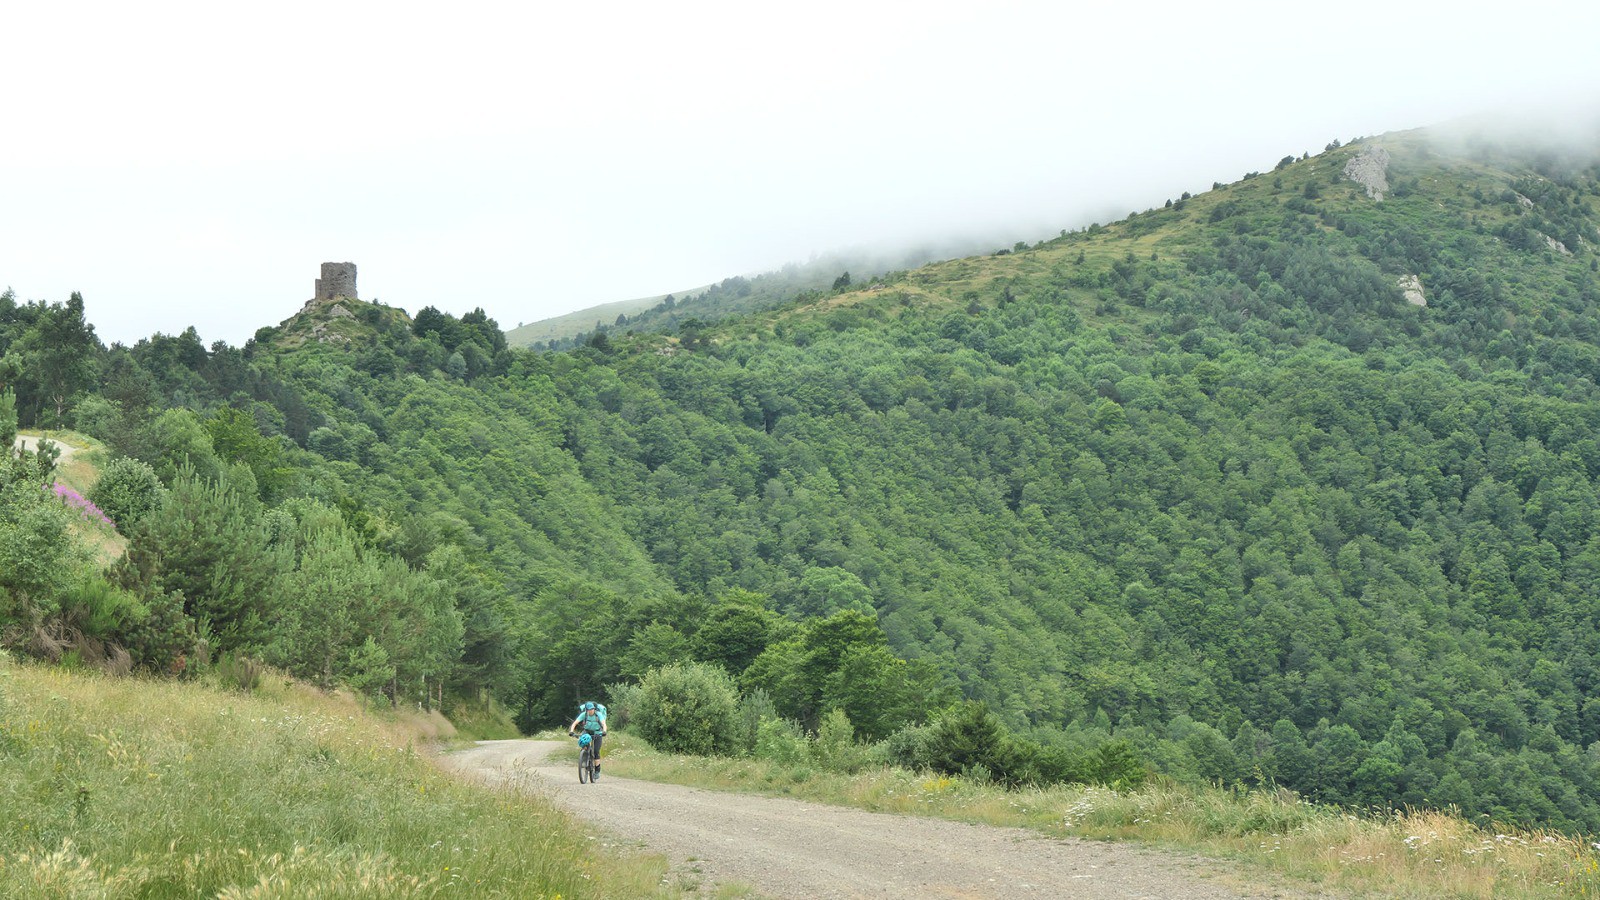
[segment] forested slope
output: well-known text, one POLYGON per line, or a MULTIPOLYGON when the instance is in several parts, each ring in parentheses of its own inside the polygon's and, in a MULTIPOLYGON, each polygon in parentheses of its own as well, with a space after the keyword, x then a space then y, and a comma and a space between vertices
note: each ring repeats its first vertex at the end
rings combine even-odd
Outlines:
MULTIPOLYGON (((61 416, 175 480, 182 454, 220 471, 243 463, 262 510, 286 505, 304 530, 332 508, 353 545, 458 586, 462 657, 451 684, 494 691, 532 723, 557 719, 574 697, 685 655, 719 663, 804 722, 842 704, 867 736, 883 737, 958 694, 979 699, 1044 742, 1086 746, 1116 736, 1177 777, 1276 782, 1325 800, 1460 806, 1465 813, 1600 828, 1600 598, 1600 500, 1600 300, 1594 158, 1413 134, 1366 140, 1026 249, 933 265, 678 335, 608 335, 574 351, 541 355, 508 349, 493 319, 354 304, 325 342, 305 339, 318 308, 240 348, 203 347, 192 333, 104 351, 61 416), (1344 174, 1352 158, 1388 156, 1382 200, 1344 174), (1427 294, 1424 308, 1403 296, 1413 276, 1427 294)), ((20 354, 55 306, 1 308, 0 353, 20 354)), ((50 419, 59 391, 29 380, 31 368, 13 377, 24 422, 50 419)))

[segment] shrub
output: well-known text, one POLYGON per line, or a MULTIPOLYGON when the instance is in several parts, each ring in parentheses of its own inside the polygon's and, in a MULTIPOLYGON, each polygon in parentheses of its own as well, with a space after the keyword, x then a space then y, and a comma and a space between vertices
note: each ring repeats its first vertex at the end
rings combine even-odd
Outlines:
POLYGON ((758 733, 753 752, 756 757, 785 765, 796 765, 806 760, 809 754, 808 742, 800 726, 792 720, 774 717, 762 720, 758 727, 758 733))
POLYGON ((902 728, 887 739, 881 752, 889 764, 1017 786, 1025 784, 1100 783, 1122 788, 1143 784, 1147 774, 1145 764, 1127 741, 1107 741, 1091 751, 1055 743, 1044 744, 1009 734, 1002 722, 981 703, 969 701, 945 710, 932 724, 902 728))
POLYGON ((87 574, 62 600, 61 625, 86 637, 107 641, 124 641, 124 635, 144 621, 150 613, 137 596, 108 582, 99 574, 87 574))
POLYGON ((194 622, 185 614, 181 593, 145 595, 143 602, 146 608, 146 615, 123 634, 122 638, 135 663, 141 667, 151 671, 184 675, 190 662, 186 654, 197 646, 194 622))
POLYGON ((133 458, 119 458, 106 466, 97 482, 89 492, 88 499, 111 519, 120 531, 126 532, 148 513, 160 506, 164 489, 155 471, 148 463, 133 458))
POLYGON ((736 751, 741 754, 753 753, 759 738, 760 726, 765 720, 778 717, 775 705, 767 692, 759 688, 754 688, 739 700, 735 723, 733 739, 736 751))
POLYGON ((933 744, 935 728, 931 723, 904 727, 890 735, 880 746, 886 763, 912 770, 932 769, 933 744))
POLYGON ((934 724, 925 749, 928 755, 925 767, 944 774, 974 774, 980 768, 994 775, 1003 775, 1003 765, 1008 733, 1002 722, 980 702, 967 701, 945 711, 934 724))
POLYGON ((609 700, 608 716, 607 720, 609 728, 626 728, 634 718, 633 711, 637 703, 640 686, 634 683, 618 682, 606 686, 603 693, 609 700))
POLYGON ((731 677, 721 668, 695 663, 683 663, 651 670, 643 679, 629 713, 639 734, 658 749, 669 752, 705 755, 725 754, 737 751, 735 737, 738 694, 731 677))
POLYGON ((387 650, 376 643, 369 635, 361 647, 352 649, 348 652, 349 672, 346 676, 347 683, 357 694, 375 699, 396 676, 396 668, 391 662, 387 650))
POLYGON ((834 709, 824 716, 820 724, 816 740, 811 745, 812 756, 818 765, 829 770, 844 772, 854 772, 864 767, 868 761, 868 750, 854 741, 854 730, 844 710, 834 709))
POLYGON ((1086 762, 1084 774, 1085 780, 1108 785, 1119 790, 1137 787, 1144 783, 1148 775, 1146 766, 1131 744, 1123 740, 1113 740, 1102 744, 1092 753, 1086 762))
POLYGON ((266 668, 261 663, 242 654, 225 653, 217 660, 215 671, 220 684, 225 688, 253 694, 259 687, 266 668))

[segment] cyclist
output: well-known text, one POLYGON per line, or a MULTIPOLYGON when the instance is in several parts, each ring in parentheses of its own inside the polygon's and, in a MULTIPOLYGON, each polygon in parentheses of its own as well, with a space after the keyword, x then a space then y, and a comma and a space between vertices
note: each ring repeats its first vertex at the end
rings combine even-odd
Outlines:
POLYGON ((607 732, 604 708, 589 700, 581 705, 578 715, 569 726, 569 735, 575 735, 581 723, 583 730, 589 733, 593 743, 595 763, 594 779, 598 780, 600 769, 600 756, 602 741, 607 732))

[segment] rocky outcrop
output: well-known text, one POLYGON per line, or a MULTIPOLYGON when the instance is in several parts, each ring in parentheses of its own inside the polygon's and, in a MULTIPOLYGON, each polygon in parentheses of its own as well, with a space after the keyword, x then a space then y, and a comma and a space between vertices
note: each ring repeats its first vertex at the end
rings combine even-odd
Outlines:
POLYGON ((1390 161, 1390 154, 1384 148, 1375 147, 1351 159, 1347 164, 1343 172, 1344 176, 1362 185, 1369 197, 1377 201, 1382 201, 1389 188, 1386 178, 1387 167, 1390 161))
POLYGON ((1425 293, 1418 275, 1403 275, 1398 280, 1397 285, 1402 292, 1405 300, 1410 304, 1420 307, 1428 306, 1425 293))

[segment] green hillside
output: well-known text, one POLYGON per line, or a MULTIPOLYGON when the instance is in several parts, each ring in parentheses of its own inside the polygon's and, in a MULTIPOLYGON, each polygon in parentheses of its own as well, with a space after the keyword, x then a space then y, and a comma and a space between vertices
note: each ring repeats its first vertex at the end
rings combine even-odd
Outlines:
POLYGON ((624 322, 663 303, 668 294, 611 302, 507 329, 505 333, 507 343, 514 347, 530 347, 573 340, 579 336, 616 326, 619 320, 624 322))
MULTIPOLYGON (((12 379, 23 424, 53 424, 59 396, 78 398, 60 416, 156 471, 173 498, 133 531, 119 590, 174 598, 219 641, 309 674, 448 699, 488 691, 517 710, 524 727, 558 720, 576 697, 630 682, 661 663, 689 657, 722 665, 775 713, 813 728, 836 707, 869 739, 900 734, 958 696, 981 701, 1041 747, 1094 748, 1125 741, 1149 766, 1183 780, 1282 785, 1322 801, 1459 807, 1466 815, 1600 830, 1600 613, 1600 438, 1600 200, 1595 157, 1413 132, 1358 141, 1031 247, 936 264, 669 335, 612 333, 575 351, 538 354, 508 348, 494 319, 353 303, 338 340, 290 340, 306 322, 264 331, 245 348, 204 348, 192 333, 89 354, 94 369, 76 374, 23 366, 12 379), (194 553, 178 524, 209 510, 258 549, 243 563, 194 553), (303 650, 329 633, 340 652, 313 658, 303 650), (340 597, 341 618, 297 597, 340 597), (240 572, 262 587, 241 607, 240 572)), ((37 334, 68 307, 0 304, 0 354, 40 353, 37 334)))
POLYGON ((975 249, 970 242, 950 242, 891 253, 862 251, 829 254, 758 275, 729 277, 715 284, 669 294, 605 304, 506 330, 506 339, 509 346, 542 349, 570 349, 598 333, 616 334, 675 332, 684 328, 697 329, 715 322, 784 305, 818 299, 852 281, 870 281, 888 272, 917 267, 930 261, 962 255, 975 249))

